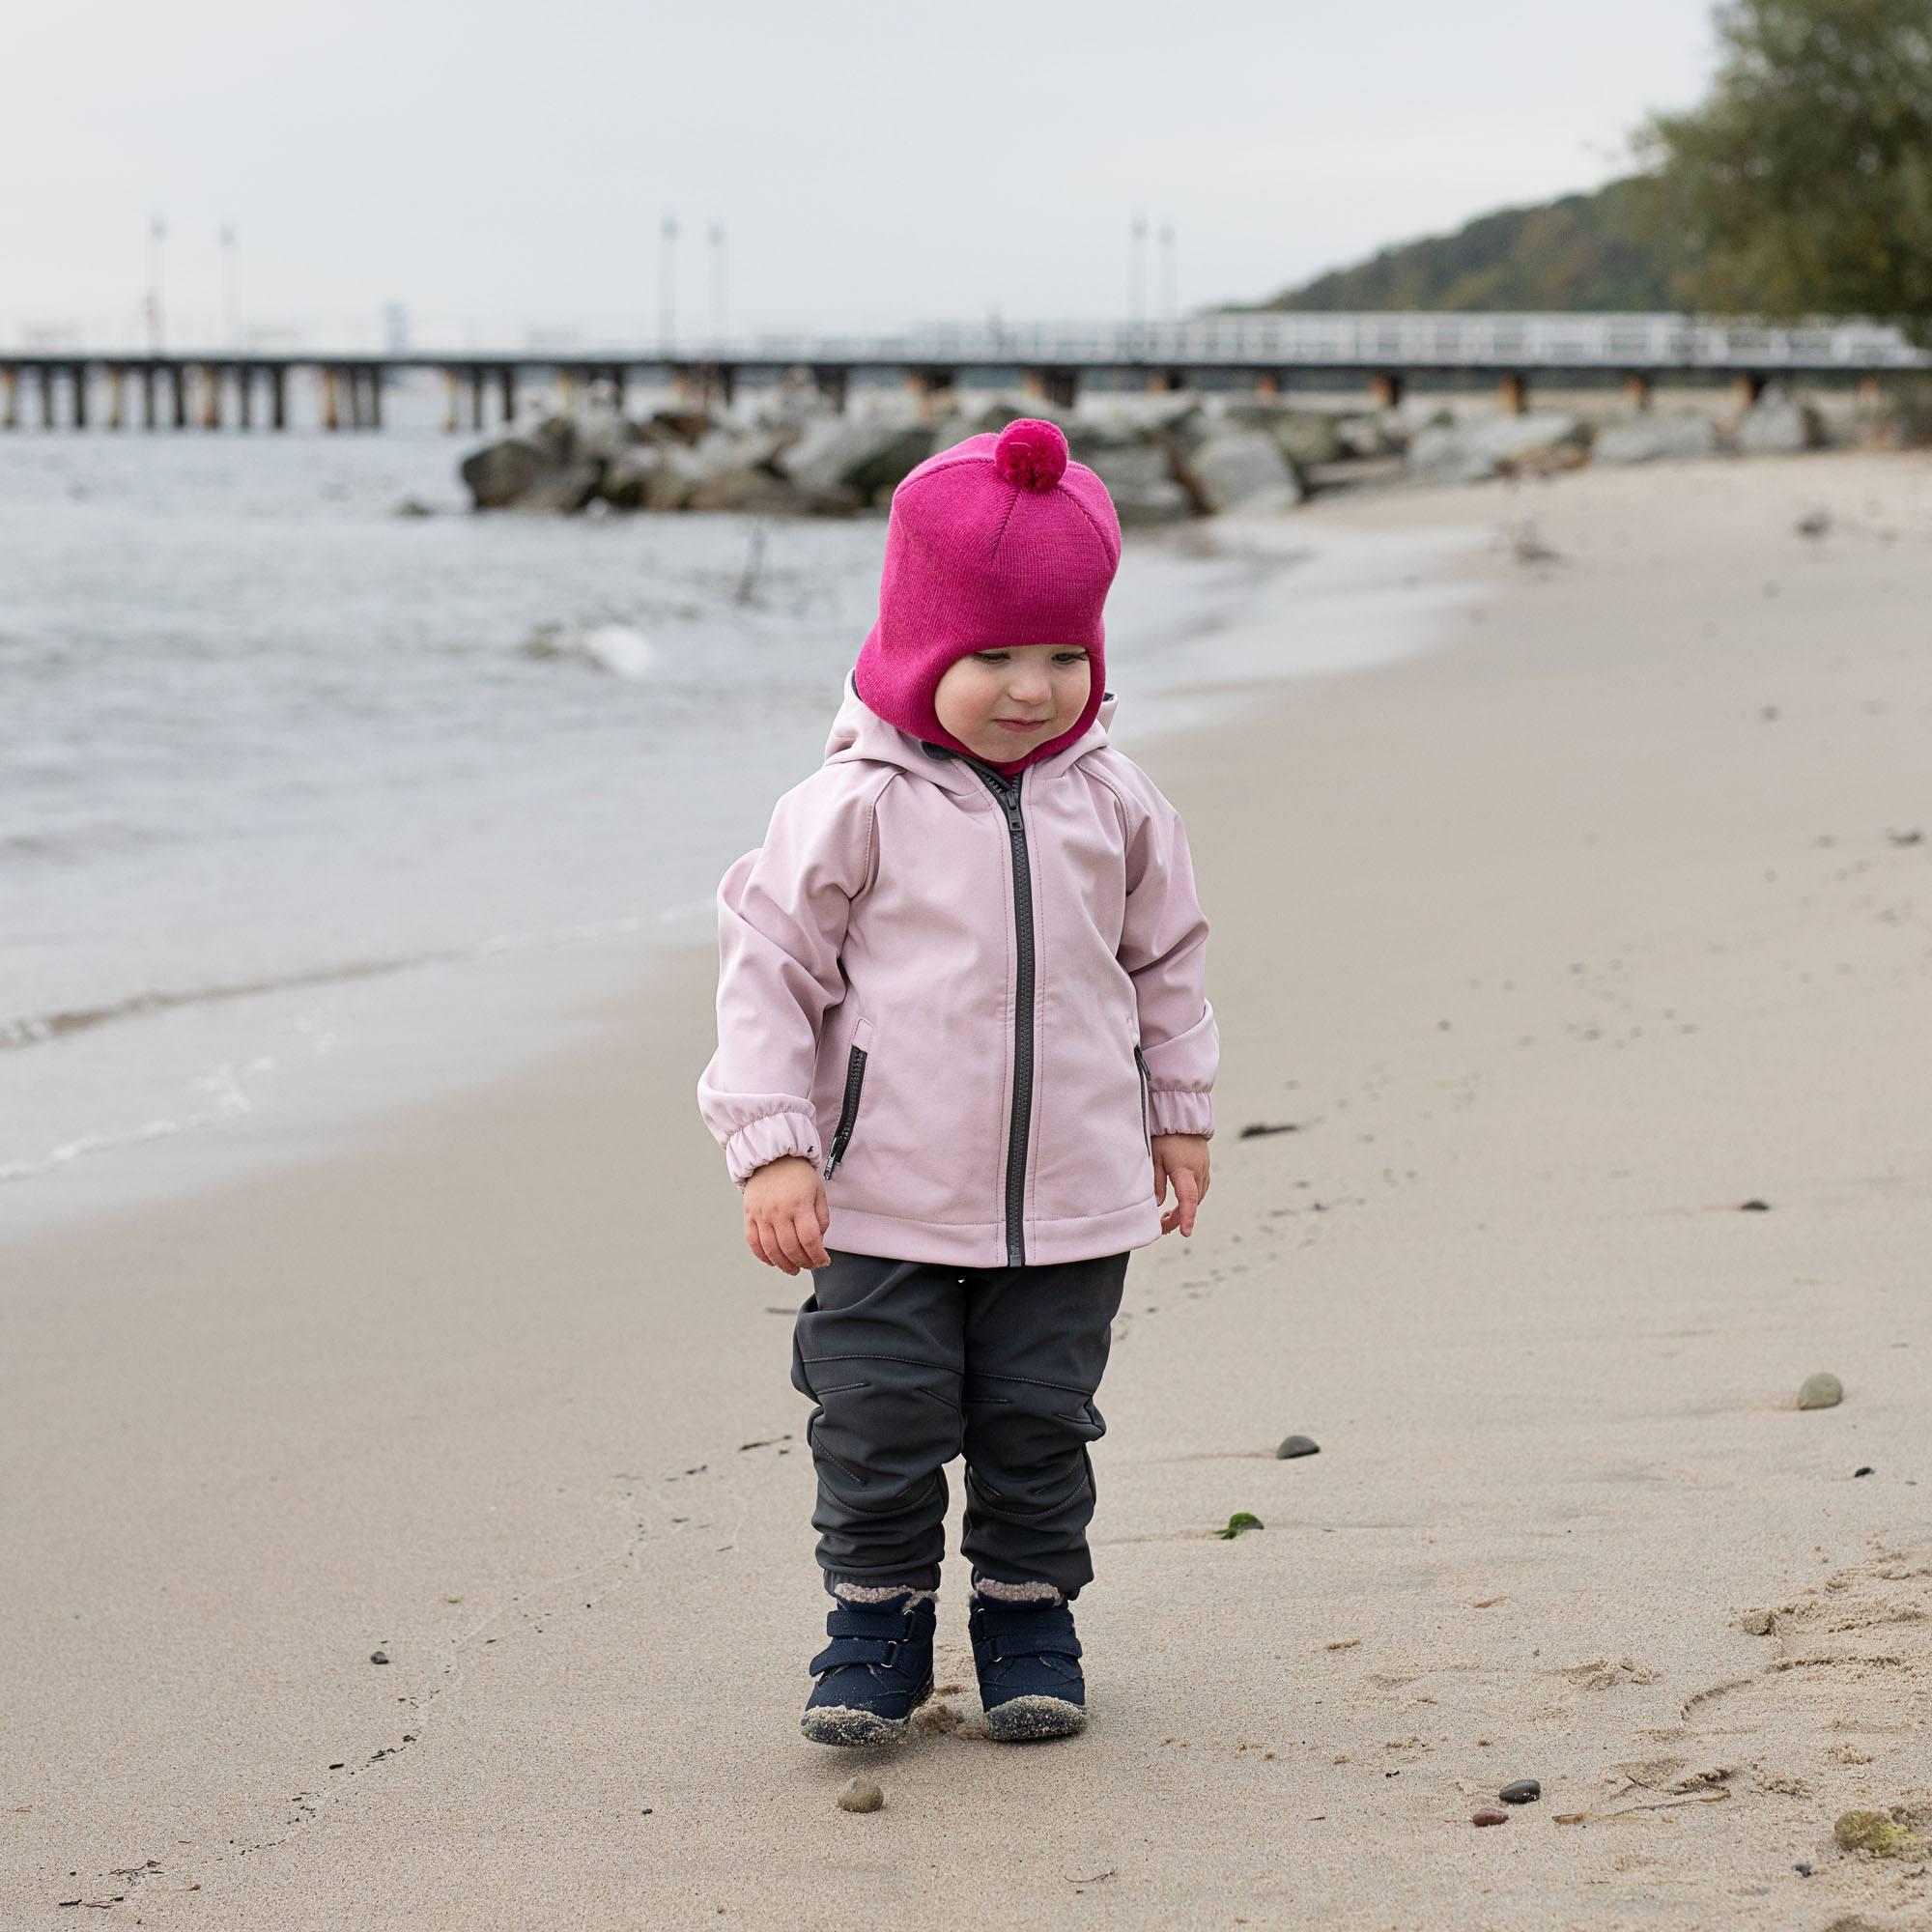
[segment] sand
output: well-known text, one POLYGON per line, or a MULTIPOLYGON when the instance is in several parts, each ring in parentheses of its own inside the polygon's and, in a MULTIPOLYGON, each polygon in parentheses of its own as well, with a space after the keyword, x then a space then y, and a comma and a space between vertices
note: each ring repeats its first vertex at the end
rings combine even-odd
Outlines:
POLYGON ((1140 1251, 1105 1386, 1095 1583, 1079 1602, 1094 1721, 1077 1741, 1024 1748, 976 1742, 960 1577, 941 1597, 943 1713, 895 1751, 814 1749, 794 1731, 822 1618, 787 1316, 807 1285, 753 1263, 692 1090, 710 1044, 710 953, 675 956, 611 1012, 606 1036, 512 1081, 395 1117, 342 1157, 0 1247, 0 1469, 4 1469, 0 1923, 250 1927, 995 1925, 1445 1927, 1926 1926, 1932 1859, 1840 1852, 1832 1822, 1848 1807, 1932 1807, 1932 1124, 1924 1071, 1932 1045, 1932 469, 1921 458, 1828 455, 1315 502, 1309 531, 1487 527, 1496 541, 1443 568, 1471 593, 1446 651, 1253 693, 1240 723, 1137 747, 1191 827, 1224 1050, 1211 1185, 1196 1233, 1140 1251), (1481 1831, 1471 1814, 1526 1776, 1543 1797, 1481 1831), (1841 1406, 1801 1413, 1796 1391, 1817 1370, 1843 1378, 1841 1406), (836 1807, 855 1773, 884 1787, 875 1814, 836 1807), (1555 562, 1525 564, 1512 536, 1528 517, 1555 562), (1274 1460, 1294 1430, 1321 1453, 1274 1460), (1265 1526, 1214 1538, 1237 1509, 1265 1526))

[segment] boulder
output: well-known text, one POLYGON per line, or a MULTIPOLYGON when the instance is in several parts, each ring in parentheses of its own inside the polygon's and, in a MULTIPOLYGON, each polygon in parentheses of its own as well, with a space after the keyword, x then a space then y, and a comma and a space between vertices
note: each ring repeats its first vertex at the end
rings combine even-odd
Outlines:
POLYGON ((1305 495, 1299 476, 1272 435, 1260 430, 1232 426, 1219 429, 1178 455, 1175 471, 1203 512, 1217 513, 1237 509, 1252 512, 1264 512, 1292 507, 1305 495))
POLYGON ((531 441, 522 438, 511 438, 490 444, 467 457, 459 468, 462 480, 470 491, 474 509, 483 510, 509 507, 534 485, 547 467, 544 456, 531 441))
POLYGON ((1563 412, 1529 412, 1520 414, 1498 413, 1452 423, 1433 423, 1414 433, 1406 455, 1406 471, 1415 482, 1461 483, 1479 481, 1502 474, 1543 473, 1575 466, 1585 459, 1589 445, 1589 430, 1575 416, 1563 412))
POLYGON ((1260 430, 1271 436, 1292 465, 1300 468, 1335 462, 1347 454, 1338 432, 1337 417, 1330 412, 1259 401, 1230 405, 1224 413, 1228 423, 1260 430))
POLYGON ((657 449, 657 462, 650 467, 645 477, 639 507, 651 511, 682 510, 706 478, 705 469, 691 450, 676 441, 657 449))
POLYGON ((1736 434, 1738 450, 1747 454, 1799 453, 1824 445, 1826 438, 1823 422, 1817 409, 1801 401, 1778 384, 1769 384, 1740 421, 1736 434))
POLYGON ((1081 456, 1108 489, 1122 526, 1166 523, 1191 518, 1195 511, 1194 497, 1172 476, 1167 451, 1153 442, 1100 447, 1081 456))
POLYGON ((1706 457, 1719 453, 1724 444, 1712 418, 1692 411, 1657 412, 1651 411, 1614 419, 1600 427, 1591 445, 1591 456, 1594 463, 1624 464, 1706 457))
POLYGON ((814 498, 833 498, 842 492, 854 492, 862 501, 889 492, 933 450, 933 431, 929 425, 838 416, 810 423, 791 445, 774 458, 774 466, 787 480, 814 498))
POLYGON ((779 514, 795 513, 812 508, 788 482, 765 469, 741 464, 707 474, 689 495, 683 505, 687 510, 779 514))
POLYGON ((616 509, 633 510, 644 507, 650 478, 665 461, 665 451, 651 444, 635 444, 606 464, 601 489, 604 499, 616 509))

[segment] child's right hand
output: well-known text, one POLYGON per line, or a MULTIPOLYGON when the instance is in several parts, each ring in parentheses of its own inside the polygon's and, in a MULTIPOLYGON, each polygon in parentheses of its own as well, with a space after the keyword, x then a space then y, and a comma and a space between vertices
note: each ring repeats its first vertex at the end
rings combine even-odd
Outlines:
POLYGON ((759 1260, 793 1275, 808 1267, 830 1265, 822 1236, 831 1222, 827 1198, 815 1162, 799 1155, 785 1155, 762 1165, 753 1172, 743 1189, 747 1244, 759 1260))

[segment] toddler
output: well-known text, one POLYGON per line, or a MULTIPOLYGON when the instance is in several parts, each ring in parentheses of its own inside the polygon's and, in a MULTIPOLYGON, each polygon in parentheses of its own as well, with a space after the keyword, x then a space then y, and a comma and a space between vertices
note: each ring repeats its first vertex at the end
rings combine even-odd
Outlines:
POLYGON ((801 1725, 813 1742, 866 1746, 903 1736, 929 1692, 950 1460, 964 1452, 970 1631, 988 1736, 1001 1741, 1066 1735, 1086 1724, 1085 1688, 1070 1602, 1094 1576, 1085 1533, 1095 1502, 1089 1446, 1105 1429, 1094 1403, 1131 1249, 1193 1223, 1207 1185, 1218 1030, 1204 989, 1206 933, 1180 818, 1145 773, 1108 743, 1102 608, 1120 560, 1120 523, 1105 488, 1051 423, 1024 418, 934 454, 892 497, 877 620, 850 672, 820 768, 777 800, 764 844, 733 863, 721 883, 718 1045, 698 1083, 699 1108, 743 1193, 745 1239, 760 1262, 813 1280, 796 1322, 791 1379, 815 1405, 806 1430, 817 1474, 817 1556, 833 1605, 801 1725))

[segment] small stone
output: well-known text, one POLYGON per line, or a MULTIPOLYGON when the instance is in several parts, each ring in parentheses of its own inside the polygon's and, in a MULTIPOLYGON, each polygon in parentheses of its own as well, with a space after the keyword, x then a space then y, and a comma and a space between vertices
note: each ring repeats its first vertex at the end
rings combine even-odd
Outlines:
POLYGON ((1846 1851, 1864 1851, 1880 1857, 1896 1855, 1910 1840, 1912 1834, 1883 1812, 1869 1809, 1857 1809, 1841 1814, 1833 1825, 1833 1836, 1838 1845, 1846 1851))
POLYGON ((1874 1473, 1873 1465, 1862 1465, 1854 1470, 1855 1479, 1868 1476, 1874 1473))
POLYGON ((1739 1619, 1739 1628, 1747 1634, 1756 1635, 1768 1635, 1772 1634, 1774 1623, 1774 1613, 1766 1608, 1745 1611, 1739 1619))
POLYGON ((1320 1453, 1319 1445, 1309 1436, 1302 1435, 1291 1435, 1282 1441, 1275 1453, 1277 1460, 1293 1459, 1320 1453))
POLYGON ((1797 1862, 1793 1868, 1800 1876, 1807 1878, 1813 1875, 1813 1867, 1807 1862, 1797 1862))
POLYGON ((369 1661, 375 1664, 387 1664, 390 1661, 386 1653, 379 1650, 372 1653, 369 1661))
POLYGON ((1509 1815, 1507 1811, 1492 1806, 1477 1809, 1471 1816, 1471 1824, 1477 1827, 1500 1826, 1507 1823, 1509 1815))
POLYGON ((1844 1392, 1839 1378, 1828 1372, 1819 1372, 1808 1377, 1801 1387, 1798 1398, 1798 1407, 1802 1410, 1821 1409, 1836 1406, 1842 1401, 1844 1392))
POLYGON ((1500 1801, 1507 1804, 1521 1804, 1537 1802, 1541 1795, 1540 1780, 1533 1778, 1523 1778, 1512 1782, 1502 1787, 1498 1794, 1500 1801))
POLYGON ((880 1786, 873 1780, 861 1776, 853 1776, 840 1788, 837 1800, 839 1808, 853 1812, 870 1812, 881 1808, 884 1803, 884 1795, 880 1786))
POLYGON ((1770 1204, 1763 1199, 1754 1197, 1740 1204, 1740 1211, 1769 1211, 1770 1204))

